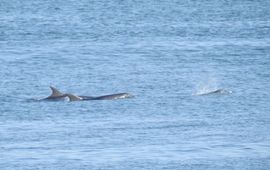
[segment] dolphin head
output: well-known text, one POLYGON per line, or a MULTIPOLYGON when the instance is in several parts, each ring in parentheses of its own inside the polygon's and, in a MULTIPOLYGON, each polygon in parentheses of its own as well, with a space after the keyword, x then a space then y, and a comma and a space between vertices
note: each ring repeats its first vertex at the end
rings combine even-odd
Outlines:
POLYGON ((68 94, 64 94, 69 98, 69 101, 79 101, 83 100, 83 98, 75 95, 74 94, 66 93, 68 94))

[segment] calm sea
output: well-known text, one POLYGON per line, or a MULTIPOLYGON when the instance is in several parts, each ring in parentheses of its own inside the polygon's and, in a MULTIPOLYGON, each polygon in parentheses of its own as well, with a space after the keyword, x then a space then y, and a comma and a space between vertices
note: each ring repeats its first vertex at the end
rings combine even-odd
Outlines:
POLYGON ((238 170, 270 170, 270 164, 270 1, 266 0, 182 0, 65 0, 0 0, 0 170, 25 170, 46 169, 65 170, 96 169, 135 170, 139 169, 238 170), (49 102, 32 100, 47 97, 50 93, 49 85, 55 86, 62 91, 82 95, 90 95, 94 96, 124 92, 132 93, 136 98, 120 100, 71 102, 49 102), (202 92, 207 92, 216 89, 223 89, 231 93, 225 94, 195 95, 202 92))

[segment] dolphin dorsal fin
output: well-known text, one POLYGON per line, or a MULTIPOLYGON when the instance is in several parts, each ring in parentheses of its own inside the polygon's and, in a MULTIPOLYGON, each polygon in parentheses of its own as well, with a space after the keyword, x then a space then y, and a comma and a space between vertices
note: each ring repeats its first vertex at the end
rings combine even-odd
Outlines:
POLYGON ((72 94, 66 94, 68 97, 70 102, 71 101, 77 101, 84 100, 80 97, 72 94))
POLYGON ((52 86, 50 86, 50 87, 52 91, 52 93, 50 97, 52 97, 63 96, 64 94, 59 91, 59 90, 52 86))

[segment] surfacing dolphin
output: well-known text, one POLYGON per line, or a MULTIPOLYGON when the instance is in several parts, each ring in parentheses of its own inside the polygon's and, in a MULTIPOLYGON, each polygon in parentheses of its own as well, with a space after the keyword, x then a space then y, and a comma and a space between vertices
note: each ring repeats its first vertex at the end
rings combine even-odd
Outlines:
POLYGON ((43 99, 40 100, 56 101, 61 100, 65 100, 67 96, 66 94, 61 92, 57 89, 54 87, 50 86, 51 91, 52 91, 51 95, 43 99))
POLYGON ((121 93, 106 95, 94 97, 92 96, 79 96, 72 94, 68 93, 66 94, 68 97, 70 102, 71 101, 75 101, 90 100, 109 100, 122 99, 134 97, 131 94, 127 93, 121 93))
POLYGON ((62 100, 68 97, 69 101, 75 101, 92 100, 109 100, 122 99, 134 97, 134 96, 128 93, 120 93, 107 95, 92 97, 94 96, 80 96, 69 93, 63 93, 59 91, 59 90, 54 87, 50 86, 51 90, 52 90, 52 94, 43 100, 62 100))
POLYGON ((196 93, 195 95, 203 96, 204 95, 219 94, 229 94, 233 92, 223 89, 214 89, 216 90, 211 90, 209 91, 196 93))

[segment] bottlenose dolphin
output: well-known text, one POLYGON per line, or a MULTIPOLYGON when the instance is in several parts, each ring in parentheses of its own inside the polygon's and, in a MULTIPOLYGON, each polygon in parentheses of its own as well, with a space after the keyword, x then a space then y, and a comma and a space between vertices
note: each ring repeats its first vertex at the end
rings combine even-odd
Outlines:
POLYGON ((51 91, 52 91, 51 95, 43 99, 40 100, 53 100, 51 101, 56 100, 64 100, 67 96, 67 95, 61 92, 57 89, 54 87, 50 86, 51 91))
POLYGON ((41 100, 61 100, 66 99, 67 96, 69 100, 70 101, 74 101, 91 100, 110 100, 121 99, 134 97, 131 94, 127 93, 120 93, 107 95, 92 97, 94 96, 80 96, 69 93, 63 93, 59 91, 59 90, 54 87, 50 86, 51 90, 52 90, 52 94, 46 98, 45 98, 41 100))
POLYGON ((229 91, 228 91, 224 89, 217 89, 213 90, 204 92, 197 93, 196 95, 200 95, 200 96, 204 95, 219 94, 228 94, 233 92, 229 91))
POLYGON ((121 99, 134 97, 131 94, 127 93, 121 93, 106 95, 94 97, 92 96, 79 96, 72 94, 68 93, 66 94, 69 99, 69 101, 74 101, 89 100, 110 100, 121 99))

